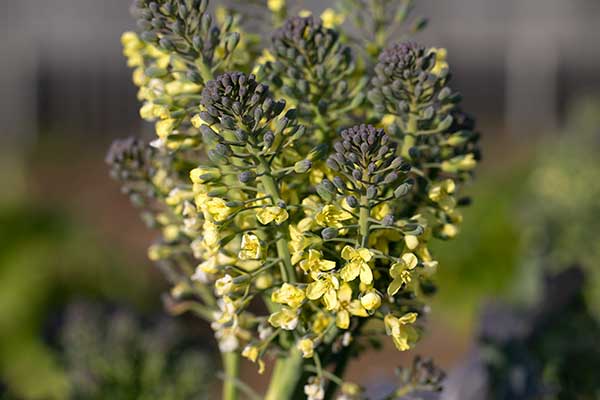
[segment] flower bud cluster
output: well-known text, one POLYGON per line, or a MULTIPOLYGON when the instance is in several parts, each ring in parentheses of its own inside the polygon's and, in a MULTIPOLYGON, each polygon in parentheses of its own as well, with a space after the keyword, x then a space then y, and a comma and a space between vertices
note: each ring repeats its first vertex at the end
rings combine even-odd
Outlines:
MULTIPOLYGON (((410 165, 404 162, 401 157, 396 155, 397 146, 383 130, 370 126, 360 125, 341 131, 341 140, 334 144, 334 153, 327 159, 327 167, 341 174, 333 179, 332 185, 342 194, 348 194, 349 205, 356 207, 361 196, 365 196, 370 200, 382 199, 391 193, 388 189, 404 183, 410 184, 409 179, 401 183, 401 177, 406 177, 406 173, 410 170, 410 165)), ((324 181, 327 186, 332 187, 328 183, 324 181)))
POLYGON ((236 24, 235 18, 230 15, 221 27, 215 25, 211 14, 207 12, 208 0, 194 0, 188 1, 166 0, 161 1, 151 0, 136 0, 135 5, 136 9, 133 13, 138 17, 137 24, 142 31, 141 38, 146 42, 152 44, 165 51, 175 54, 195 63, 188 65, 188 73, 192 79, 201 83, 202 77, 201 67, 196 64, 197 59, 209 67, 215 60, 217 49, 222 48, 224 53, 222 57, 226 58, 232 54, 240 40, 240 33, 232 31, 236 24))
POLYGON ((450 77, 444 49, 428 49, 415 43, 397 43, 383 51, 375 68, 375 76, 372 80, 373 87, 369 94, 369 99, 381 114, 388 114, 395 123, 394 133, 403 145, 403 154, 409 157, 416 167, 435 168, 443 172, 456 175, 473 169, 479 156, 476 146, 478 135, 473 131, 474 127, 458 107, 462 97, 448 86, 450 77))
MULTIPOLYGON (((350 48, 340 40, 340 34, 333 29, 325 27, 321 19, 311 16, 290 18, 272 35, 272 59, 266 62, 259 74, 263 75, 297 108, 302 116, 308 119, 322 119, 321 125, 336 125, 341 117, 345 117, 347 112, 361 105, 365 97, 362 90, 367 83, 366 79, 355 80, 350 77, 355 68, 354 62, 350 48)), ((321 126, 324 134, 329 134, 328 130, 321 126)))
POLYGON ((435 395, 441 393, 446 376, 446 374, 428 358, 423 358, 417 355, 410 366, 406 367, 401 367, 396 370, 396 374, 398 379, 398 387, 394 394, 389 397, 404 399, 414 398, 413 396, 420 398, 429 398, 434 399, 439 398, 435 395))
POLYGON ((116 180, 122 182, 122 191, 129 196, 133 203, 140 206, 144 205, 147 198, 154 197, 155 189, 149 183, 149 177, 153 172, 152 160, 154 151, 145 143, 137 138, 129 137, 129 138, 117 140, 113 142, 106 157, 106 163, 109 164, 111 177, 116 180))
POLYGON ((459 107, 461 96, 448 86, 450 76, 444 49, 429 49, 415 43, 408 42, 395 44, 383 51, 375 68, 375 76, 372 80, 373 87, 368 96, 377 111, 385 116, 382 121, 388 128, 401 147, 400 153, 409 161, 417 175, 413 196, 430 199, 428 203, 418 209, 422 219, 427 221, 427 234, 446 239, 456 236, 463 215, 455 208, 464 201, 458 198, 460 184, 467 179, 479 160, 478 137, 473 122, 459 107))
POLYGON ((206 82, 212 79, 214 72, 235 66, 239 61, 241 52, 246 56, 245 43, 241 43, 238 20, 231 15, 226 15, 217 24, 207 10, 208 0, 181 1, 177 0, 163 1, 138 0, 136 4, 135 14, 138 18, 139 35, 130 31, 123 35, 122 41, 129 66, 134 67, 134 83, 139 87, 138 98, 144 103, 139 113, 143 119, 155 122, 158 139, 152 145, 171 150, 196 149, 202 144, 190 120, 189 109, 199 106, 199 96, 206 82))

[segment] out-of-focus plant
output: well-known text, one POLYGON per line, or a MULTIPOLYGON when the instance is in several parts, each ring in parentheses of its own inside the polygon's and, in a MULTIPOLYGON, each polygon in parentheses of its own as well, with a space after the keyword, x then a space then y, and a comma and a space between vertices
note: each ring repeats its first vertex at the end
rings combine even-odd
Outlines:
POLYGON ((174 400, 187 399, 205 399, 209 397, 208 390, 211 368, 210 358, 190 344, 184 344, 185 336, 180 327, 167 320, 145 323, 131 313, 124 311, 107 312, 98 306, 81 303, 72 305, 68 309, 60 337, 61 346, 63 350, 65 364, 71 385, 71 398, 88 400, 119 399, 123 400, 154 399, 174 400))
POLYGON ((574 106, 567 124, 560 136, 541 146, 537 162, 529 183, 532 199, 526 214, 529 230, 527 240, 533 244, 530 256, 546 268, 556 270, 574 262, 579 263, 585 268, 588 275, 588 286, 586 295, 596 314, 600 316, 600 270, 598 266, 600 260, 600 186, 597 182, 600 175, 600 162, 598 155, 600 148, 600 101, 583 100, 574 106))
MULTIPOLYGON (((115 142, 107 158, 114 177, 122 181, 124 190, 144 211, 145 220, 163 234, 149 252, 174 285, 166 304, 174 312, 190 311, 211 322, 224 360, 226 376, 223 399, 236 399, 241 385, 237 377, 239 355, 257 363, 261 373, 267 353, 277 359, 265 399, 277 400, 306 395, 309 399, 364 398, 359 387, 343 380, 344 369, 366 331, 389 335, 398 349, 404 351, 416 344, 428 297, 435 289, 430 277, 438 267, 428 248, 431 240, 456 237, 462 218, 459 208, 469 203, 459 193, 479 160, 478 137, 472 120, 460 110, 460 95, 449 87, 450 75, 444 51, 408 42, 392 44, 381 52, 374 68, 357 71, 356 66, 369 64, 354 54, 343 33, 330 18, 322 20, 311 15, 290 17, 272 34, 270 49, 260 58, 241 66, 236 61, 244 35, 235 17, 225 17, 222 24, 215 24, 205 0, 136 1, 139 33, 124 33, 123 44, 143 101, 142 117, 155 123, 157 138, 149 145, 135 138, 115 142), (257 306, 262 301, 266 313, 257 306)), ((276 12, 274 1, 266 6, 276 12)), ((374 0, 374 9, 384 4, 374 0)))
POLYGON ((527 308, 498 304, 488 306, 483 314, 477 347, 469 359, 461 369, 451 374, 444 391, 443 400, 508 400, 545 399, 554 400, 597 399, 600 393, 596 372, 600 366, 600 352, 596 343, 600 333, 600 326, 587 307, 583 294, 585 276, 580 268, 570 268, 556 275, 546 277, 543 283, 543 295, 533 306, 527 308))
POLYGON ((71 295, 85 293, 89 296, 117 298, 143 302, 149 292, 148 279, 133 276, 130 269, 123 269, 124 262, 111 250, 97 245, 100 241, 98 236, 88 228, 74 222, 67 214, 22 198, 18 204, 10 202, 0 209, 0 380, 6 382, 9 393, 17 398, 30 399, 65 399, 67 395, 69 386, 55 352, 45 344, 40 332, 47 313, 62 305, 71 295))
POLYGON ((389 396, 385 400, 432 400, 439 399, 441 394, 445 377, 445 373, 435 365, 431 359, 426 359, 418 356, 413 359, 413 363, 408 367, 401 367, 397 369, 396 373, 398 377, 399 384, 397 389, 389 396))
MULTIPOLYGON (((350 21, 358 32, 356 35, 349 34, 351 39, 359 44, 361 48, 365 50, 367 55, 375 60, 384 49, 390 41, 397 41, 399 36, 408 35, 421 31, 427 26, 426 18, 412 16, 415 4, 415 0, 340 0, 338 3, 341 10, 340 14, 350 21)), ((445 49, 437 49, 437 56, 445 61, 446 53, 445 49)))
POLYGON ((432 248, 443 267, 436 276, 436 283, 440 288, 434 301, 434 308, 439 311, 438 316, 458 329, 470 330, 476 321, 482 302, 491 297, 509 297, 514 295, 515 286, 518 279, 524 278, 519 270, 525 245, 523 236, 522 221, 518 218, 519 202, 522 197, 529 172, 528 168, 520 164, 507 168, 503 165, 502 170, 490 169, 481 173, 477 182, 468 189, 470 195, 477 200, 465 212, 465 221, 463 225, 463 233, 453 241, 433 243, 432 248))
POLYGON ((31 166, 18 157, 25 156, 11 147, 0 149, 1 169, 0 178, 9 190, 0 193, 0 393, 5 393, 7 399, 46 400, 60 400, 68 398, 70 386, 58 354, 46 341, 43 335, 44 325, 48 314, 63 306, 72 296, 84 294, 97 298, 111 297, 141 306, 154 301, 150 295, 149 280, 134 273, 127 263, 93 229, 75 220, 72 215, 62 210, 60 206, 46 199, 39 203, 27 189, 26 180, 31 166))

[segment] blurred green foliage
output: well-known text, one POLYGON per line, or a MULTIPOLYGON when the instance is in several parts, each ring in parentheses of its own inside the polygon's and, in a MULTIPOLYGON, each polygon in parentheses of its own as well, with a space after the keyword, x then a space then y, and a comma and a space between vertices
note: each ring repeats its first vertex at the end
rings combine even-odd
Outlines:
POLYGON ((168 400, 198 400, 207 398, 208 384, 212 370, 210 357, 198 350, 193 342, 184 342, 187 335, 183 328, 172 319, 163 318, 156 321, 144 321, 127 311, 120 311, 107 312, 97 305, 83 304, 75 304, 69 307, 61 334, 61 341, 66 365, 72 388, 71 398, 75 400, 151 400, 155 399, 168 400))
POLYGON ((440 316, 447 315, 457 328, 466 329, 472 326, 480 308, 488 298, 499 297, 515 302, 531 304, 540 294, 540 277, 549 270, 561 270, 574 264, 581 264, 587 272, 587 300, 596 315, 600 315, 600 269, 596 268, 600 261, 600 186, 598 179, 600 172, 600 101, 583 100, 573 106, 562 133, 555 136, 547 134, 531 144, 529 162, 520 162, 509 157, 500 164, 488 166, 470 190, 476 201, 464 211, 464 223, 460 234, 451 244, 446 242, 438 243, 434 250, 440 264, 438 278, 440 291, 433 306, 440 316))
POLYGON ((440 287, 433 309, 440 308, 440 316, 451 310, 449 319, 458 327, 469 328, 473 323, 482 300, 488 297, 506 295, 518 269, 521 252, 522 241, 519 229, 519 223, 516 218, 517 199, 523 190, 523 184, 528 168, 521 166, 514 166, 513 168, 500 170, 487 170, 470 192, 476 200, 470 207, 464 210, 464 222, 459 236, 451 242, 438 242, 434 250, 440 262, 437 279, 440 287))
POLYGON ((600 257, 600 152, 600 100, 585 99, 573 105, 567 125, 560 136, 546 142, 540 148, 537 162, 529 183, 531 200, 525 214, 526 221, 529 228, 527 240, 538 245, 528 255, 537 262, 538 268, 542 266, 554 270, 561 269, 574 263, 579 263, 586 271, 588 277, 586 297, 596 315, 600 316, 600 257))
MULTIPOLYGON (((6 385, 11 396, 21 399, 65 399, 69 390, 69 383, 54 351, 49 348, 42 338, 43 326, 48 314, 57 310, 72 298, 79 295, 100 298, 109 298, 141 307, 155 297, 149 295, 151 285, 149 280, 136 274, 100 235, 76 222, 54 205, 36 203, 28 196, 15 190, 0 199, 0 381, 6 385)), ((3 172, 7 176, 23 176, 17 164, 3 163, 6 168, 3 172)), ((7 187, 14 188, 24 186, 17 183, 9 182, 7 187)))

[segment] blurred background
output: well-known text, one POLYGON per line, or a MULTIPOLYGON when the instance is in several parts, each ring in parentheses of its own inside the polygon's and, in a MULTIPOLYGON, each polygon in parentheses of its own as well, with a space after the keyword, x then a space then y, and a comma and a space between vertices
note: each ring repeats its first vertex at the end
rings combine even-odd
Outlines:
MULTIPOLYGON (((208 327, 183 318, 165 324, 159 295, 167 285, 146 258, 146 248, 154 237, 109 177, 103 158, 112 139, 153 131, 139 119, 136 91, 121 53, 120 34, 135 27, 128 12, 131 0, 0 0, 0 89, 0 303, 0 398, 33 399, 94 398, 142 398, 138 375, 150 376, 163 387, 188 387, 170 375, 162 376, 159 365, 175 365, 183 370, 213 363, 210 352, 193 362, 171 355, 171 349, 214 347, 208 327), (73 342, 76 349, 91 349, 85 340, 110 350, 79 358, 66 351, 73 342), (114 352, 114 364, 122 367, 118 375, 106 372, 106 352, 114 352), (133 352, 149 366, 128 365, 124 353, 133 352), (137 331, 145 338, 139 347, 127 345, 137 331), (149 357, 148 346, 163 348, 165 353, 149 357), (189 343, 174 343, 169 337, 190 337, 189 343), (116 394, 124 384, 133 397, 116 394), (90 332, 84 326, 99 326, 90 332)), ((474 349, 481 329, 479 318, 486 303, 496 301, 525 305, 535 304, 543 292, 541 276, 578 264, 585 273, 584 302, 592 317, 600 316, 600 182, 600 45, 600 3, 596 0, 416 0, 416 13, 428 17, 431 25, 414 39, 428 45, 447 48, 454 75, 453 86, 464 94, 464 108, 476 116, 483 139, 484 162, 468 191, 476 201, 466 212, 462 233, 454 242, 437 244, 436 253, 440 261, 439 292, 433 303, 428 333, 416 352, 433 357, 445 370, 455 370, 474 349)), ((394 380, 393 369, 414 355, 370 352, 364 358, 370 369, 350 369, 350 376, 376 393, 394 380)), ((190 392, 146 393, 149 398, 209 398, 190 388, 190 392)), ((300 6, 319 14, 331 1, 297 1, 300 6)), ((212 387, 216 383, 196 377, 200 384, 212 387)), ((248 367, 247 377, 254 377, 254 367, 248 367)))

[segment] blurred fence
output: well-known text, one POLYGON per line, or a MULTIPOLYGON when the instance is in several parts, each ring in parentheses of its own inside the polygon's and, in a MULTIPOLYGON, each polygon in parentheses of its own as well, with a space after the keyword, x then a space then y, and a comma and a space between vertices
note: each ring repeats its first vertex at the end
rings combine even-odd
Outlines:
MULTIPOLYGON (((566 102, 582 94, 600 91, 600 53, 598 23, 600 19, 600 2, 596 0, 457 0, 448 1, 417 0, 417 12, 430 18, 431 26, 419 40, 449 49, 451 62, 458 73, 454 84, 466 95, 468 108, 482 116, 483 129, 507 129, 515 133, 530 133, 534 130, 554 129, 566 102)), ((135 26, 128 13, 130 0, 0 0, 1 12, 0 17, 0 49, 3 61, 0 65, 0 116, 4 138, 11 137, 26 142, 42 132, 46 134, 61 132, 94 136, 123 135, 141 127, 136 111, 135 89, 129 82, 130 75, 121 56, 119 37, 121 32, 135 26)), ((330 2, 302 1, 303 7, 319 11, 330 2)))

